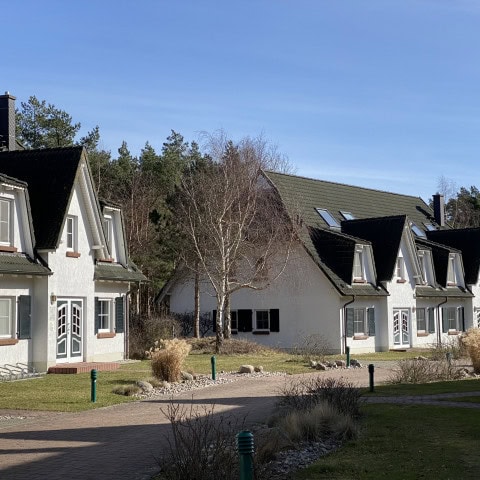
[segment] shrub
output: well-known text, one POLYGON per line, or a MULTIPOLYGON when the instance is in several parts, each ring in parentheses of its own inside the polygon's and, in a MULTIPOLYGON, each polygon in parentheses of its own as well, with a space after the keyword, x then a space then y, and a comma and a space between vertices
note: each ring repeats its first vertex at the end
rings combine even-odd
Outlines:
POLYGON ((480 328, 470 328, 462 338, 462 342, 465 346, 472 362, 475 373, 480 373, 480 328))
POLYGON ((170 402, 165 411, 161 410, 169 419, 172 430, 172 438, 168 437, 168 447, 163 457, 160 458, 159 463, 161 470, 160 478, 167 480, 183 480, 187 479, 204 480, 221 480, 233 478, 238 478, 238 454, 236 450, 236 434, 243 429, 244 420, 232 420, 231 415, 215 415, 214 406, 200 408, 181 406, 170 402))
POLYGON ((462 342, 460 337, 456 336, 452 336, 447 339, 440 342, 435 343, 430 346, 430 358, 433 360, 446 360, 446 353, 451 353, 453 359, 458 359, 466 356, 467 354, 465 347, 462 342))
POLYGON ((175 339, 171 340, 165 340, 159 341, 159 347, 150 350, 149 354, 151 358, 152 375, 160 380, 171 382, 176 382, 180 380, 182 367, 186 357, 190 351, 191 347, 185 340, 175 339))
POLYGON ((146 316, 133 314, 130 316, 129 329, 129 358, 136 359, 145 359, 145 353, 154 343, 159 338, 163 338, 167 339, 172 338, 180 332, 180 327, 177 320, 172 316, 146 316))
POLYGON ((319 360, 324 361, 326 356, 331 352, 331 345, 325 337, 319 334, 315 334, 311 335, 306 335, 296 344, 292 350, 292 353, 301 357, 304 362, 308 362, 311 360, 319 360))
POLYGON ((445 360, 437 361, 408 359, 399 361, 390 378, 390 383, 407 383, 416 384, 440 381, 456 380, 462 377, 460 370, 455 366, 445 360))
MULTIPOLYGON (((220 353, 226 355, 255 354, 267 354, 273 351, 273 349, 248 340, 240 339, 234 339, 230 338, 223 341, 220 349, 220 353)), ((208 353, 215 354, 215 337, 206 337, 201 339, 190 338, 186 340, 192 347, 192 351, 196 353, 208 353)))
POLYGON ((111 392, 120 395, 128 396, 132 396, 141 392, 141 388, 134 384, 131 384, 127 385, 119 385, 115 387, 111 392))

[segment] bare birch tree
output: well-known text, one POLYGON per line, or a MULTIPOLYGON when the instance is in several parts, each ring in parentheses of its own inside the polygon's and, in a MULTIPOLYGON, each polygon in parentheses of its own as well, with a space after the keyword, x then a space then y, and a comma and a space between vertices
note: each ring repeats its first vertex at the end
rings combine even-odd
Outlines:
POLYGON ((277 157, 271 155, 272 150, 262 138, 245 138, 236 145, 221 134, 210 138, 209 153, 212 162, 183 177, 174 204, 177 226, 187 239, 187 248, 183 260, 191 271, 197 272, 211 284, 217 303, 216 332, 217 351, 222 343, 225 331, 229 335, 230 329, 229 320, 225 315, 229 298, 236 291, 245 288, 258 290, 266 287, 282 274, 288 260, 294 235, 293 228, 276 192, 262 174, 262 168, 268 168, 277 157))

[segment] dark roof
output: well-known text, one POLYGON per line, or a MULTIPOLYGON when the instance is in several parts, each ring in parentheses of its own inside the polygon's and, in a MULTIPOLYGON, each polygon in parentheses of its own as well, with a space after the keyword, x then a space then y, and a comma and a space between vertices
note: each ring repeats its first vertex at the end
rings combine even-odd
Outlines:
POLYGON ((38 263, 28 256, 29 255, 18 253, 0 253, 0 273, 4 274, 27 275, 50 275, 52 272, 46 267, 38 263))
POLYGON ((465 229, 459 229, 443 230, 427 232, 427 238, 434 241, 459 250, 462 254, 463 262, 465 273, 465 280, 466 284, 471 285, 476 284, 479 276, 480 260, 480 228, 467 228, 465 229))
POLYGON ((108 263, 98 262, 95 266, 95 270, 94 279, 97 280, 116 281, 135 282, 144 282, 148 279, 139 271, 137 267, 132 264, 128 269, 117 263, 108 263))
POLYGON ((429 286, 416 286, 415 293, 417 298, 442 298, 449 297, 447 298, 458 297, 462 298, 469 297, 473 297, 473 294, 467 290, 460 287, 436 288, 429 286))
POLYGON ((420 228, 425 229, 424 223, 436 224, 434 220, 433 211, 420 197, 416 197, 360 187, 273 172, 266 172, 266 175, 276 187, 290 214, 294 216, 299 215, 308 226, 328 227, 326 223, 315 210, 315 208, 326 208, 340 224, 344 219, 339 211, 350 211, 356 219, 405 215, 420 228))
POLYGON ((55 249, 58 245, 64 219, 72 192, 74 182, 83 151, 83 147, 68 147, 60 148, 0 152, 0 172, 27 183, 30 200, 37 249, 55 249))
POLYGON ((340 224, 343 232, 368 240, 372 245, 374 256, 378 282, 391 281, 394 271, 404 227, 408 218, 404 215, 396 216, 345 221, 340 224))

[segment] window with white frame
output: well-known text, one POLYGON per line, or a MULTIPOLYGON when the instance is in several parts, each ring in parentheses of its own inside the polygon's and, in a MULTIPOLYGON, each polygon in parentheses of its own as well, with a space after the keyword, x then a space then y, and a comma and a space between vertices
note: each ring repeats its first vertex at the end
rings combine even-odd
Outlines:
POLYGON ((447 284, 450 285, 455 285, 456 283, 455 268, 455 257, 456 256, 452 255, 449 258, 448 265, 447 280, 447 284))
POLYGON ((354 310, 354 334, 359 334, 363 335, 367 330, 365 323, 365 309, 361 309, 357 308, 355 309, 354 310))
POLYGON ((464 307, 442 307, 442 329, 443 333, 464 331, 465 327, 464 322, 464 307))
POLYGON ((73 216, 68 216, 66 220, 66 246, 67 250, 72 251, 77 251, 78 247, 78 243, 77 236, 78 236, 77 229, 77 217, 73 216))
POLYGON ((103 221, 104 227, 105 237, 107 246, 111 254, 112 250, 112 218, 108 216, 105 216, 103 221))
POLYGON ((362 250, 357 248, 355 251, 354 255, 353 272, 353 279, 358 281, 359 280, 363 280, 364 278, 363 257, 363 252, 362 250))
POLYGON ((108 331, 108 332, 112 330, 112 321, 111 323, 112 315, 112 299, 98 299, 97 312, 98 331, 108 331))
POLYGON ((0 298, 0 338, 12 338, 15 334, 13 322, 12 305, 12 298, 0 298))
POLYGON ((12 240, 11 236, 12 228, 12 217, 11 213, 12 209, 12 202, 7 199, 0 199, 0 244, 5 245, 11 245, 12 240))
POLYGON ((426 308, 417 308, 416 310, 417 332, 422 334, 427 333, 435 333, 435 309, 432 307, 428 307, 426 308))
POLYGON ((375 336, 375 311, 374 307, 362 308, 356 308, 350 307, 346 309, 346 329, 347 337, 375 336))
POLYGON ((395 275, 397 279, 398 280, 405 280, 405 265, 404 258, 402 257, 398 257, 396 263, 395 275))
POLYGON ((269 317, 269 310, 256 310, 255 315, 255 330, 269 330, 270 326, 269 317))

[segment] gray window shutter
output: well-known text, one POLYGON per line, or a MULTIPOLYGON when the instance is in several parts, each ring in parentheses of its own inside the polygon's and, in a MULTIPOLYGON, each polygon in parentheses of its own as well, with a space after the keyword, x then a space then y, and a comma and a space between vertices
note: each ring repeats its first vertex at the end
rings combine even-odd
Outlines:
POLYGON ((443 333, 447 333, 448 331, 448 324, 447 313, 447 309, 446 307, 442 307, 442 331, 443 333))
POLYGON ((237 316, 238 318, 238 331, 241 332, 251 332, 252 330, 252 310, 238 310, 237 316))
POLYGON ((213 310, 212 313, 213 324, 212 325, 212 331, 215 332, 216 332, 216 324, 217 310, 213 310))
POLYGON ((98 296, 97 298, 96 296, 94 300, 95 302, 95 334, 97 334, 100 326, 100 316, 99 318, 100 310, 100 304, 98 296))
POLYGON ((347 337, 353 337, 354 335, 354 309, 352 308, 346 308, 346 333, 347 337))
POLYGON ((125 312, 124 297, 115 297, 115 329, 116 333, 123 333, 125 329, 125 312))
POLYGON ((435 323, 434 308, 429 307, 427 310, 428 331, 430 333, 435 333, 435 323))
POLYGON ((271 309, 270 312, 270 331, 273 332, 279 332, 280 330, 279 317, 279 309, 271 309))
POLYGON ((368 329, 368 335, 371 336, 375 336, 375 309, 373 308, 369 308, 367 309, 368 329))
POLYGON ((31 296, 27 295, 20 295, 18 298, 18 339, 27 339, 31 338, 31 296))
POLYGON ((465 320, 464 311, 464 307, 459 307, 458 311, 459 319, 459 326, 461 330, 461 331, 465 331, 465 320))

